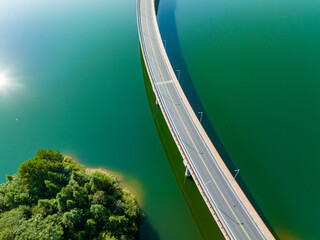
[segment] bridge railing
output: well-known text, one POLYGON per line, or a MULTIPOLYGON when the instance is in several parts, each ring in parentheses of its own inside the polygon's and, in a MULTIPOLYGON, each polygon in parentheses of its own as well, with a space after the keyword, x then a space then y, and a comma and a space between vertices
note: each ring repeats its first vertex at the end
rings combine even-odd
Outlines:
MULTIPOLYGON (((205 185, 191 158, 188 153, 170 115, 160 91, 156 83, 155 78, 150 62, 145 42, 145 38, 142 32, 141 13, 141 0, 137 0, 137 15, 139 36, 144 60, 151 82, 152 88, 169 129, 183 158, 186 162, 192 176, 201 194, 214 218, 226 239, 235 239, 231 231, 225 222, 220 211, 205 185)), ((230 175, 226 180, 230 187, 237 194, 235 194, 238 199, 245 199, 244 203, 239 200, 244 206, 245 211, 259 222, 257 224, 255 220, 256 225, 263 229, 262 231, 267 237, 267 239, 274 239, 273 236, 260 218, 234 179, 230 180, 231 174, 221 159, 223 166, 221 170, 225 175, 230 175)), ((156 30, 158 43, 168 63, 167 63, 166 67, 172 78, 176 87, 181 88, 172 69, 171 65, 166 54, 157 25, 155 10, 153 7, 153 13, 151 17, 156 26, 156 30)), ((184 106, 188 113, 192 123, 199 132, 199 135, 203 134, 208 138, 200 123, 200 127, 195 125, 195 115, 191 107, 187 104, 189 106, 184 106), (194 117, 189 115, 193 113, 194 117)), ((210 140, 209 140, 213 148, 214 148, 210 140)))
POLYGON ((142 48, 143 57, 147 67, 148 74, 151 79, 151 84, 160 108, 163 113, 169 129, 172 135, 183 158, 186 162, 192 176, 204 200, 218 225, 226 239, 231 239, 230 236, 232 236, 231 232, 225 223, 221 221, 219 215, 221 214, 212 198, 211 200, 209 200, 207 196, 207 189, 204 185, 200 179, 199 173, 195 168, 190 156, 188 155, 187 151, 183 145, 182 140, 175 126, 167 108, 164 103, 163 105, 164 100, 157 85, 154 79, 155 79, 150 62, 149 61, 149 57, 145 47, 144 38, 141 29, 140 4, 141 0, 138 0, 137 8, 138 22, 138 26, 139 36, 142 48))

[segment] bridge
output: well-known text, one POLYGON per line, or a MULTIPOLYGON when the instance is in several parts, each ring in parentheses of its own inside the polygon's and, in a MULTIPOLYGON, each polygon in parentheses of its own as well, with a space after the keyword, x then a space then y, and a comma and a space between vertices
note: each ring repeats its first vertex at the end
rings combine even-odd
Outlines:
POLYGON ((270 240, 275 239, 239 186, 215 148, 202 126, 189 103, 178 81, 167 56, 159 30, 156 18, 154 0, 137 0, 137 19, 140 42, 144 60, 156 99, 156 103, 160 108, 172 135, 183 158, 186 169, 186 175, 191 175, 210 211, 226 239, 250 239, 255 240, 262 239, 266 239, 270 240))

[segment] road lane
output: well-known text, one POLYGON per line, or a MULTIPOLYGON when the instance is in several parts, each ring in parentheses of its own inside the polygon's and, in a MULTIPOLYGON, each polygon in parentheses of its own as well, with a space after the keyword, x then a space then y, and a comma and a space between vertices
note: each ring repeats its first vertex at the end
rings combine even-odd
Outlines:
POLYGON ((240 194, 240 198, 237 194, 242 189, 234 189, 235 181, 230 180, 230 176, 225 176, 226 169, 222 169, 218 153, 213 151, 208 144, 199 130, 199 122, 195 121, 186 99, 178 85, 177 79, 167 58, 159 32, 155 16, 154 4, 154 0, 138 0, 137 10, 139 34, 143 55, 152 84, 160 106, 175 140, 183 157, 187 162, 190 168, 192 176, 195 180, 200 191, 204 198, 207 199, 207 204, 226 238, 235 239, 274 239, 270 232, 265 226, 260 218, 256 219, 257 213, 252 213, 252 207, 250 203, 248 208, 247 199, 240 194))

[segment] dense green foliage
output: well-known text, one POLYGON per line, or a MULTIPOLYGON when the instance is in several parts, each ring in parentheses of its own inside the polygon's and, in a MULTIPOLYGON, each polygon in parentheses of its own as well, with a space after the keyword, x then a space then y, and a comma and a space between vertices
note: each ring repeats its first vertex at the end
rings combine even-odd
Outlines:
POLYGON ((13 176, 7 175, 7 183, 0 185, 0 239, 8 240, 13 239, 25 240, 46 239, 137 239, 140 225, 143 220, 143 215, 135 200, 130 192, 122 188, 114 177, 98 172, 88 173, 83 166, 79 165, 69 158, 64 158, 58 151, 44 150, 39 150, 35 157, 21 164, 17 174, 13 176))

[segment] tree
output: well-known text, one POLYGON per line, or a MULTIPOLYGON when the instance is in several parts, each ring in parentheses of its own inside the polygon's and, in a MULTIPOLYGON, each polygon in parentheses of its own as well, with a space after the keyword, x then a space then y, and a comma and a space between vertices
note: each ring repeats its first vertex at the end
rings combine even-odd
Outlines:
POLYGON ((132 194, 128 191, 122 188, 118 181, 113 177, 101 172, 88 173, 83 166, 79 165, 70 158, 64 158, 58 151, 46 150, 39 150, 35 157, 21 164, 16 175, 7 175, 7 182, 0 185, 0 240, 45 239, 85 239, 134 239, 138 237, 139 229, 143 219, 143 214, 132 194))

